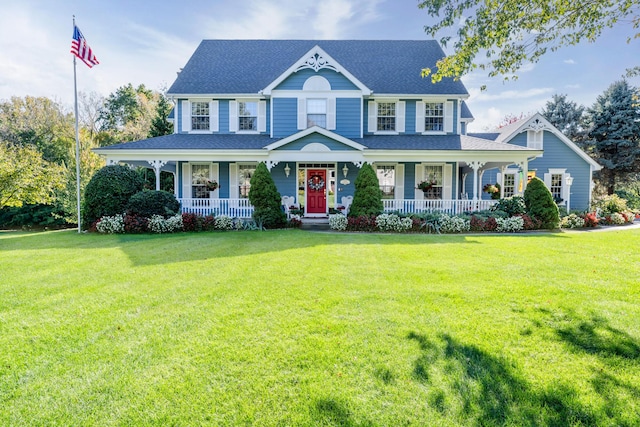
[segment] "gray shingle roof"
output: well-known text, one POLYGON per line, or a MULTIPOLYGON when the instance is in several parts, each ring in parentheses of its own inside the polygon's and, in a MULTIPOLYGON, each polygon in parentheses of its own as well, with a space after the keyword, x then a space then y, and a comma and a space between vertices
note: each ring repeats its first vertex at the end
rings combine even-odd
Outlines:
MULTIPOLYGON (((104 147, 99 151, 134 150, 258 150, 280 140, 266 135, 226 134, 173 134, 169 135, 104 147)), ((480 150, 519 151, 528 149, 517 145, 498 143, 489 140, 463 135, 400 135, 378 136, 371 135, 351 140, 363 145, 369 149, 378 150, 480 150)))
POLYGON ((317 45, 360 81, 375 93, 400 94, 436 94, 451 95, 468 93, 461 81, 446 79, 432 85, 430 78, 421 78, 421 69, 428 67, 435 69, 436 61, 444 57, 444 53, 437 41, 367 40, 203 40, 169 89, 167 94, 256 94, 270 84, 310 50, 317 45))
POLYGON ((468 106, 465 101, 462 101, 461 106, 461 119, 474 119, 474 117, 471 112, 468 106))

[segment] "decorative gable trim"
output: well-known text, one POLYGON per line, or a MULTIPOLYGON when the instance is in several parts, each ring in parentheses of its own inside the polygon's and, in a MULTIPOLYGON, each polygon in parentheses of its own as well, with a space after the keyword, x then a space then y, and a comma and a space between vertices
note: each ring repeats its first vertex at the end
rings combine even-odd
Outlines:
POLYGON ((264 148, 269 151, 274 150, 290 143, 298 140, 313 133, 319 134, 350 147, 356 150, 363 151, 366 147, 340 135, 325 129, 317 126, 314 126, 273 143, 266 146, 264 148))
POLYGON ((372 90, 367 87, 329 55, 320 47, 316 45, 302 57, 265 88, 260 93, 266 96, 270 96, 272 91, 281 83, 292 74, 305 69, 310 69, 316 72, 322 69, 328 69, 342 74, 356 86, 363 94, 367 96, 372 94, 372 90))

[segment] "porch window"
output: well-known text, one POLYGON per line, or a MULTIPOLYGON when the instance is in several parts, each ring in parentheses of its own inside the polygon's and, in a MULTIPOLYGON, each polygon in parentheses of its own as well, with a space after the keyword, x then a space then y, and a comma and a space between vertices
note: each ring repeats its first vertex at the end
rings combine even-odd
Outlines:
POLYGON ((377 105, 377 131, 396 131, 396 102, 378 102, 377 105))
POLYGON ((207 191, 206 186, 207 182, 210 178, 210 165, 206 164, 191 164, 192 180, 192 198, 209 198, 209 191, 207 191))
POLYGON ((197 130, 210 131, 210 119, 209 102, 191 102, 191 130, 197 130))
POLYGON ((254 165, 238 165, 238 181, 239 191, 238 193, 240 198, 248 198, 249 193, 251 185, 250 182, 251 178, 255 172, 256 166, 254 165))
POLYGON ((238 102, 238 131, 258 131, 258 102, 238 102))
POLYGON ((515 174, 513 173, 506 173, 504 174, 503 183, 503 189, 504 197, 510 197, 514 196, 515 192, 515 174))
POLYGON ((424 181, 427 181, 431 183, 431 188, 424 193, 425 199, 442 199, 443 187, 443 165, 426 165, 424 168, 424 181))
POLYGON ((395 191, 395 167, 391 165, 378 165, 376 168, 379 185, 383 195, 382 198, 385 199, 394 199, 395 191))
POLYGON ((327 127, 327 99, 307 99, 307 127, 318 126, 323 128, 327 127))
POLYGON ((424 132, 440 132, 444 131, 444 103, 425 103, 425 123, 424 132))
POLYGON ((550 191, 557 204, 563 201, 563 174, 551 174, 551 180, 550 191))

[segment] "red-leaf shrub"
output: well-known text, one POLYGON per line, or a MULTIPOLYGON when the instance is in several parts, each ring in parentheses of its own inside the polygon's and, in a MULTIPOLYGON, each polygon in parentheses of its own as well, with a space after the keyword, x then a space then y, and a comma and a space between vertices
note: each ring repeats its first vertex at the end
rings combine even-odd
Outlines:
POLYGON ((373 215, 369 216, 361 215, 363 216, 352 217, 348 217, 348 221, 347 228, 348 231, 365 231, 369 232, 377 230, 376 220, 376 216, 373 215))
POLYGON ((483 231, 494 231, 497 229, 498 225, 496 220, 494 217, 490 217, 485 221, 484 222, 483 231))
POLYGON ((195 213, 183 213, 182 216, 183 223, 183 227, 184 231, 194 232, 195 231, 202 231, 202 226, 203 218, 195 213))
POLYGON ((202 225, 202 230, 207 231, 213 231, 215 228, 215 219, 213 215, 208 215, 203 218, 202 225))
POLYGON ((470 230, 473 231, 484 231, 485 221, 483 218, 473 215, 472 214, 470 221, 470 230))
POLYGON ((541 228, 542 222, 534 218, 531 218, 529 215, 525 214, 521 214, 519 215, 514 215, 521 217, 523 220, 523 230, 537 230, 541 228))
POLYGON ((593 212, 585 214, 583 218, 585 222, 584 227, 593 227, 591 228, 598 226, 599 221, 595 212, 593 212))
POLYGON ((131 214, 125 214, 123 219, 125 232, 134 234, 135 233, 144 233, 148 231, 148 219, 139 215, 131 214))

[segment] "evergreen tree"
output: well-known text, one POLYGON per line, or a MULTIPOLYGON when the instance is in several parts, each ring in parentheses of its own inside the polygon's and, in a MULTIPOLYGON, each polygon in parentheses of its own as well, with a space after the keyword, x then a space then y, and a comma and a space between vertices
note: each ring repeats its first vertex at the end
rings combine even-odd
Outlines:
POLYGON ((612 84, 603 94, 599 96, 589 113, 590 124, 589 139, 590 148, 595 158, 603 167, 598 176, 599 181, 606 189, 608 194, 613 194, 616 184, 622 183, 631 178, 640 171, 640 107, 638 101, 639 94, 637 88, 631 87, 624 79, 612 84))
POLYGON ((551 193, 542 180, 534 176, 527 185, 524 194, 524 198, 527 214, 534 218, 542 222, 541 228, 552 229, 558 228, 559 224, 559 211, 551 193))
POLYGON ((551 101, 548 101, 541 113, 546 119, 572 141, 582 146, 584 145, 585 133, 585 107, 567 99, 567 95, 563 94, 554 94, 551 101))
POLYGON ((361 168, 355 181, 355 189, 353 201, 349 210, 349 216, 353 217, 362 216, 378 215, 383 212, 382 193, 379 187, 379 182, 376 173, 370 164, 365 163, 361 168))
POLYGON ((156 108, 156 115, 152 121, 149 133, 149 137, 154 137, 166 135, 173 133, 173 124, 168 121, 168 117, 172 109, 171 105, 164 94, 160 94, 156 108))
POLYGON ((281 196, 277 189, 270 173, 264 163, 259 163, 250 181, 249 201, 254 207, 253 219, 259 224, 261 224, 266 228, 282 228, 286 223, 286 216, 281 207, 281 196))

